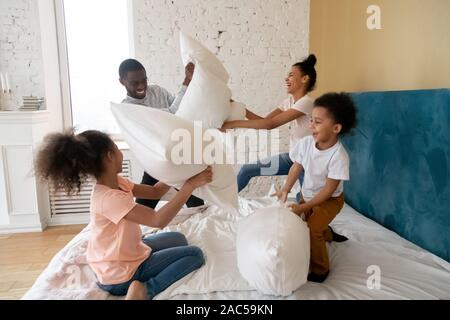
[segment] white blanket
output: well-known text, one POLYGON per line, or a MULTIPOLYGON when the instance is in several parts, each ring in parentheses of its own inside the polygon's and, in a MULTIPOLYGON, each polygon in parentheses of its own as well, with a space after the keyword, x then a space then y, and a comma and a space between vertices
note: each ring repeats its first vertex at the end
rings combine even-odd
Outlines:
MULTIPOLYGON (((331 266, 330 274, 325 282, 321 284, 308 282, 292 294, 288 299, 450 299, 450 264, 445 261, 407 241, 345 205, 341 212, 332 223, 335 231, 346 235, 350 240, 343 243, 333 243, 328 246, 331 266), (380 288, 369 288, 367 283, 375 267, 380 271, 380 288)), ((178 231, 185 234, 190 244, 199 246, 204 252, 206 262, 203 267, 180 280, 154 298, 159 299, 267 299, 279 297, 265 296, 252 289, 239 273, 237 267, 235 247, 236 222, 256 209, 273 204, 274 200, 269 198, 249 200, 240 198, 240 215, 230 214, 214 206, 209 207, 206 211, 186 216, 187 219, 178 224, 166 227, 164 231, 178 231)), ((94 273, 86 263, 85 253, 89 232, 89 225, 56 255, 23 299, 118 299, 101 290, 96 286, 94 273)), ((147 232, 157 231, 145 228, 147 232)))

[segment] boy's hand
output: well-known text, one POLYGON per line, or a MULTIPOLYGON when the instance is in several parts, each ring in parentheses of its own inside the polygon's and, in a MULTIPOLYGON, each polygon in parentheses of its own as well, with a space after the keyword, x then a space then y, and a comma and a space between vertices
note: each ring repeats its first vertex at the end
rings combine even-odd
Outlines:
POLYGON ((301 216, 301 214, 305 212, 305 210, 304 206, 300 204, 294 203, 287 206, 291 209, 291 211, 300 216, 301 216))
POLYGON ((269 196, 276 196, 280 202, 284 203, 286 202, 288 196, 288 192, 281 189, 282 190, 275 190, 277 191, 269 196))

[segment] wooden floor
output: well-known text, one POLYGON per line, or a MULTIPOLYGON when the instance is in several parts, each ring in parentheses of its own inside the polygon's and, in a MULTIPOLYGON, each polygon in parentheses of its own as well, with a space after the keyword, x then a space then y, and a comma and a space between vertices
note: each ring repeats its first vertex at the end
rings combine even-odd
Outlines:
POLYGON ((20 299, 33 284, 36 279, 45 268, 56 253, 61 249, 76 235, 86 226, 84 225, 73 225, 69 226, 48 227, 44 232, 34 233, 28 233, 5 235, 0 235, 0 300, 11 299, 20 299))

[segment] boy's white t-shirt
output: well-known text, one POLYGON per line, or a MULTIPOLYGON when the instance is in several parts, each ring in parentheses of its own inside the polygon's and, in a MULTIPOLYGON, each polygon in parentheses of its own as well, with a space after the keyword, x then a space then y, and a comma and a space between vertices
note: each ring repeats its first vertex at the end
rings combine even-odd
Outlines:
POLYGON ((289 150, 293 149, 298 141, 300 139, 311 134, 309 127, 314 103, 314 99, 307 95, 304 96, 295 102, 291 94, 289 98, 285 99, 282 104, 279 108, 284 111, 286 111, 292 108, 306 114, 290 122, 289 126, 290 132, 290 146, 289 150))
POLYGON ((326 179, 329 178, 341 181, 331 197, 337 197, 341 195, 343 191, 343 180, 349 180, 349 157, 344 147, 340 141, 331 147, 325 150, 321 150, 317 149, 313 136, 308 136, 299 140, 294 149, 290 151, 290 159, 302 165, 304 169, 304 178, 302 188, 302 194, 305 201, 309 201, 325 187, 326 179))

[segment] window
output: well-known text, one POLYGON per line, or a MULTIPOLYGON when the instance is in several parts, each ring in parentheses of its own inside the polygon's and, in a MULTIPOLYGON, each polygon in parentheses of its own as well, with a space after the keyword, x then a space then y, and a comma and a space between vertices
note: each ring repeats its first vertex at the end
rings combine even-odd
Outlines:
POLYGON ((125 97, 125 90, 119 82, 118 69, 120 62, 133 55, 130 29, 129 7, 131 5, 129 0, 82 0, 57 0, 56 5, 61 72, 65 125, 76 127, 77 132, 92 129, 100 130, 113 135, 120 133, 118 127, 110 110, 110 101, 120 102, 125 97))

